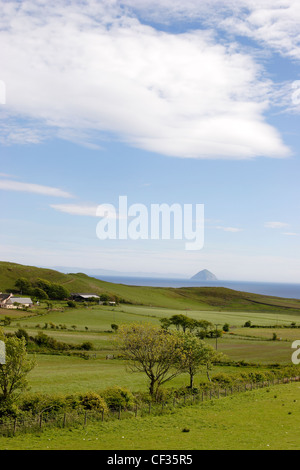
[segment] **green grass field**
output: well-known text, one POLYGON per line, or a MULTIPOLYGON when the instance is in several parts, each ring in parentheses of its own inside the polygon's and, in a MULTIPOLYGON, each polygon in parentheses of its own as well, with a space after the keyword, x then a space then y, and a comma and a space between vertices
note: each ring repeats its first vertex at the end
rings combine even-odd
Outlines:
MULTIPOLYGON (((73 292, 90 292, 117 295, 130 303, 121 303, 113 307, 101 305, 80 305, 76 308, 68 308, 66 302, 55 300, 51 311, 44 302, 28 311, 0 309, 0 320, 7 316, 11 317, 11 323, 3 328, 6 333, 12 333, 20 328, 25 329, 30 336, 35 336, 41 331, 61 342, 79 346, 84 342, 91 342, 90 359, 64 354, 35 353, 36 366, 28 375, 31 392, 51 394, 68 394, 91 391, 100 391, 115 384, 126 387, 133 392, 147 391, 148 383, 143 373, 132 373, 127 370, 125 362, 119 358, 111 327, 113 323, 119 325, 137 322, 160 325, 160 319, 181 313, 198 320, 204 319, 222 326, 227 322, 231 329, 220 338, 205 340, 224 354, 226 360, 238 362, 243 361, 250 363, 244 370, 267 370, 269 364, 291 365, 292 342, 300 338, 300 329, 291 327, 291 322, 300 325, 300 300, 278 298, 238 292, 220 288, 173 289, 129 286, 106 283, 81 274, 64 275, 55 271, 0 262, 0 285, 2 290, 13 288, 15 280, 22 276, 32 280, 38 277, 62 284, 73 292), (250 320, 252 324, 264 326, 264 328, 245 328, 244 323, 250 320), (278 340, 272 341, 275 332, 278 340), (107 359, 108 355, 116 357, 107 359)), ((299 400, 300 383, 272 387, 269 392, 264 389, 180 409, 167 415, 94 424, 69 430, 47 429, 39 435, 31 434, 9 438, 0 437, 0 449, 190 449, 300 449, 300 440, 297 434, 299 427, 299 400), (182 427, 188 427, 190 432, 182 434, 182 427)), ((219 373, 236 374, 244 369, 231 364, 214 366, 211 375, 219 373)), ((175 388, 188 385, 188 374, 181 374, 165 386, 175 388)), ((204 371, 195 377, 195 384, 207 379, 204 371)))
POLYGON ((300 450, 299 428, 300 424, 300 383, 274 386, 264 389, 251 391, 206 402, 196 405, 189 405, 164 415, 89 424, 85 427, 81 426, 63 429, 54 428, 45 430, 37 434, 30 434, 18 435, 12 438, 0 438, 0 448, 10 450, 117 450, 209 450, 300 450), (182 432, 184 427, 190 432, 182 432))

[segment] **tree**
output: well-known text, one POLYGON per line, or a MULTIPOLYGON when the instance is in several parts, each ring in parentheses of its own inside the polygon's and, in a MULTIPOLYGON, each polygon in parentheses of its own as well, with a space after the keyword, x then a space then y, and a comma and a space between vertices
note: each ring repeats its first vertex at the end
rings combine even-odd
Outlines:
POLYGON ((207 375, 210 381, 209 373, 212 363, 217 361, 221 359, 221 354, 217 353, 214 348, 209 345, 202 340, 195 336, 189 333, 186 333, 181 336, 182 342, 180 349, 180 366, 183 370, 189 374, 190 378, 190 382, 189 387, 193 389, 194 382, 194 378, 201 368, 206 367, 207 375))
POLYGON ((203 339, 209 336, 214 327, 213 323, 210 322, 206 320, 198 320, 197 323, 197 327, 196 336, 200 338, 201 339, 203 339))
POLYGON ((189 331, 192 332, 198 325, 198 321, 188 317, 188 316, 181 314, 176 314, 168 318, 163 318, 160 320, 162 328, 167 329, 173 324, 176 328, 179 332, 181 327, 183 332, 189 331))
POLYGON ((159 387, 182 372, 182 368, 178 367, 179 361, 179 348, 181 340, 178 334, 170 332, 152 325, 147 325, 135 324, 133 325, 120 326, 117 340, 119 349, 127 360, 129 368, 132 372, 135 371, 144 372, 150 381, 149 386, 149 391, 152 398, 156 398, 159 387))
POLYGON ((6 354, 5 359, 5 364, 0 364, 0 404, 3 408, 8 407, 17 400, 21 392, 27 389, 28 385, 27 378, 27 374, 31 371, 35 364, 34 360, 29 359, 26 349, 26 342, 24 337, 19 338, 15 336, 10 337, 2 337, 1 339, 4 341, 6 354))
POLYGON ((21 294, 27 294, 29 293, 31 288, 31 284, 29 280, 23 277, 19 278, 15 281, 15 286, 21 294))
POLYGON ((48 296, 46 292, 42 289, 38 287, 36 287, 31 290, 31 295, 36 298, 40 300, 43 300, 48 299, 48 296))

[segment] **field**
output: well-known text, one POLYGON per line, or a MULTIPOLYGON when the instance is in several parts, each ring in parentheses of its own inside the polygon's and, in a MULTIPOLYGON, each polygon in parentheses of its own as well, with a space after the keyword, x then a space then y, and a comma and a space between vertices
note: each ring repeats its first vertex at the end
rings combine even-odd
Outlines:
MULTIPOLYGON (((224 364, 215 365, 210 373, 212 377, 220 372, 233 376, 243 371, 268 371, 272 367, 291 365, 292 342, 300 338, 300 301, 242 293, 221 288, 169 289, 115 285, 96 280, 82 274, 67 275, 47 270, 0 262, 0 280, 12 290, 16 277, 27 275, 31 280, 36 276, 67 285, 74 291, 99 293, 104 292, 124 300, 115 306, 92 304, 78 304, 77 308, 70 308, 65 301, 52 301, 51 307, 43 302, 27 311, 0 309, 0 321, 9 315, 10 319, 3 328, 5 332, 11 334, 22 328, 33 338, 41 332, 58 341, 70 345, 70 351, 35 351, 36 366, 28 375, 31 392, 62 395, 92 391, 100 393, 106 388, 116 385, 126 387, 133 392, 146 392, 149 386, 144 373, 131 373, 118 355, 115 339, 118 335, 112 329, 112 324, 149 323, 160 326, 160 319, 180 313, 197 320, 207 320, 221 328, 225 324, 229 324, 229 331, 223 333, 220 338, 206 338, 207 342, 224 354, 224 364), (79 355, 81 345, 85 342, 91 343, 90 349, 79 355), (253 328, 243 326, 250 321, 253 328)), ((300 449, 300 440, 296 431, 299 427, 299 383, 273 386, 268 390, 262 389, 183 408, 165 415, 101 423, 69 429, 46 429, 38 436, 34 434, 17 435, 13 438, 0 437, 0 448, 19 449, 195 449, 300 449), (190 432, 181 433, 184 426, 188 428, 190 432)), ((188 374, 182 374, 166 384, 166 388, 186 387, 189 382, 188 374)), ((195 377, 195 385, 208 381, 204 370, 195 377)))
MULTIPOLYGON (((37 365, 29 375, 31 391, 47 393, 62 393, 83 392, 121 384, 133 390, 146 390, 147 384, 143 373, 129 373, 123 360, 117 359, 106 359, 108 355, 118 355, 114 342, 116 336, 111 329, 111 324, 140 323, 145 322, 160 325, 159 319, 178 313, 177 310, 129 305, 111 307, 95 305, 89 307, 67 308, 66 302, 56 302, 54 311, 47 312, 42 304, 35 310, 36 315, 20 317, 17 311, 9 311, 13 321, 4 330, 9 333, 23 328, 33 337, 41 331, 60 341, 75 345, 90 341, 94 347, 89 352, 90 359, 86 360, 79 357, 49 354, 36 354, 37 365), (64 325, 67 329, 60 329, 59 325, 64 325)), ((192 318, 209 320, 221 324, 230 323, 230 331, 217 340, 218 350, 234 361, 247 361, 251 363, 258 363, 263 367, 271 363, 287 364, 291 362, 291 342, 300 337, 300 330, 296 328, 242 328, 245 321, 259 322, 263 325, 274 324, 274 315, 266 313, 225 312, 195 311, 183 312, 192 318), (282 337, 281 341, 272 341, 272 332, 277 332, 278 338, 282 337)), ((278 324, 289 325, 299 318, 294 314, 280 314, 275 316, 278 324)), ((171 382, 170 386, 182 386, 188 382, 187 376, 181 375, 171 382)), ((232 370, 231 366, 219 366, 214 368, 213 373, 223 371, 232 370)), ((216 339, 205 340, 215 347, 216 339)), ((206 377, 204 373, 197 378, 202 380, 206 377)), ((2 315, 8 313, 3 308, 2 315)))
POLYGON ((12 438, 0 438, 1 449, 15 450, 49 450, 117 450, 192 450, 299 450, 300 446, 299 434, 300 416, 299 383, 292 383, 243 393, 232 397, 230 396, 196 405, 191 405, 161 416, 137 418, 93 424, 68 429, 49 429, 34 435, 28 434, 16 436, 12 438), (184 427, 189 432, 183 432, 184 427))

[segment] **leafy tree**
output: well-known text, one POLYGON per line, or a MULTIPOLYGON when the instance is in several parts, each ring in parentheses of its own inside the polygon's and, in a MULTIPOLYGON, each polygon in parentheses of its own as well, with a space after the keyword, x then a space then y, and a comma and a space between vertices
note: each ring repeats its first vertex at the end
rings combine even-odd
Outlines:
POLYGON ((231 326, 227 323, 226 322, 223 326, 223 330, 224 332, 228 332, 230 327, 231 326))
POLYGON ((128 360, 129 370, 143 372, 147 375, 149 382, 149 391, 152 398, 156 397, 159 387, 182 372, 181 368, 178 367, 179 361, 179 353, 180 339, 178 334, 167 331, 152 325, 147 325, 136 324, 132 325, 127 325, 119 327, 118 342, 118 346, 123 355, 128 360))
POLYGON ((15 336, 3 337, 0 339, 3 340, 5 344, 6 355, 5 358, 5 364, 0 364, 0 402, 2 410, 16 402, 22 392, 27 389, 28 385, 27 378, 27 374, 31 371, 35 364, 35 361, 29 359, 26 349, 26 341, 24 337, 19 338, 15 336))
POLYGON ((206 320, 198 320, 197 323, 197 327, 196 336, 200 338, 201 339, 203 339, 209 336, 214 327, 213 323, 210 322, 206 320))
POLYGON ((40 300, 44 300, 48 299, 48 294, 42 289, 38 287, 36 287, 32 289, 31 292, 30 292, 33 297, 35 297, 40 300))
POLYGON ((114 332, 117 332, 118 328, 119 328, 117 324, 111 324, 111 327, 114 332))
POLYGON ((30 292, 31 286, 31 282, 27 279, 23 277, 19 278, 15 281, 15 286, 21 294, 27 294, 30 292))
POLYGON ((183 332, 186 332, 187 330, 191 332, 198 326, 198 321, 188 317, 188 316, 181 314, 176 314, 168 318, 162 318, 160 321, 163 329, 168 329, 170 325, 174 325, 179 332, 181 328, 183 332))
POLYGON ((182 342, 180 349, 180 366, 183 370, 189 374, 190 378, 190 382, 189 387, 193 389, 194 382, 194 378, 201 368, 205 367, 208 375, 209 381, 210 379, 208 372, 211 367, 213 362, 219 361, 222 356, 216 352, 214 348, 190 333, 186 333, 181 336, 182 342))

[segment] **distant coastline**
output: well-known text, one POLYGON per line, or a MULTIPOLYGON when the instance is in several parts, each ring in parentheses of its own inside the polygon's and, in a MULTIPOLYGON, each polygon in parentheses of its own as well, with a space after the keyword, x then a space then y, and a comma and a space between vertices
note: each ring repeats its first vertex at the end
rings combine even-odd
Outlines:
POLYGON ((101 280, 118 284, 122 284, 140 286, 165 287, 171 287, 175 288, 184 287, 223 287, 239 291, 254 293, 279 297, 300 299, 300 284, 286 283, 259 282, 239 281, 197 281, 189 279, 140 277, 95 275, 89 274, 92 276, 101 280))

